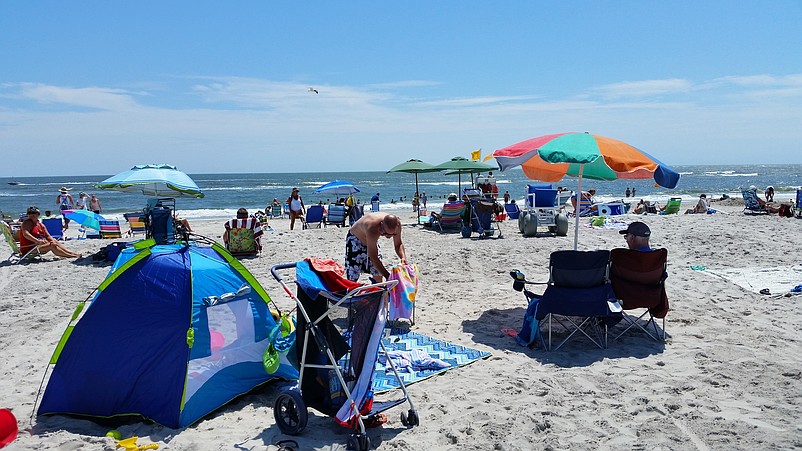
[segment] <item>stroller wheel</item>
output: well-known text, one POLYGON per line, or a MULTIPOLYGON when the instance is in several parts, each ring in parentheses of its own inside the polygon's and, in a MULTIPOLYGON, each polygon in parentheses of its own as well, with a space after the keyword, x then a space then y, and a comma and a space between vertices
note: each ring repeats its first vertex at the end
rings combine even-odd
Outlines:
POLYGON ((349 450, 364 451, 368 451, 370 448, 370 441, 369 437, 365 434, 359 434, 355 433, 350 435, 348 439, 347 448, 349 450))
POLYGON ((419 426, 419 419, 416 411, 411 408, 407 413, 402 412, 401 417, 401 421, 404 426, 409 427, 419 426))
POLYGON ((276 399, 274 403, 274 417, 277 425, 282 432, 289 435, 296 435, 302 432, 306 426, 308 421, 308 412, 301 396, 297 391, 287 391, 280 394, 276 399))

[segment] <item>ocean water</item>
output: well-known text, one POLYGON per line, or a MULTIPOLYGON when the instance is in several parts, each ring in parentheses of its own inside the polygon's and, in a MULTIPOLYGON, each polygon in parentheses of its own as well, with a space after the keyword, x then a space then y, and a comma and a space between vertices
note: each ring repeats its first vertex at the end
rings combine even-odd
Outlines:
MULTIPOLYGON (((415 175, 402 173, 366 172, 332 173, 317 172, 313 173, 189 174, 207 196, 201 199, 177 198, 176 202, 180 215, 189 219, 215 219, 232 217, 238 208, 244 207, 251 211, 262 209, 275 198, 283 202, 288 198, 293 187, 298 187, 306 205, 335 201, 334 196, 313 194, 314 189, 332 180, 345 179, 355 184, 362 191, 355 196, 364 203, 369 203, 373 194, 380 193, 383 211, 410 211, 415 188, 415 175)), ((802 165, 728 165, 698 166, 672 166, 682 175, 678 186, 672 190, 654 186, 653 180, 628 180, 606 181, 583 180, 583 189, 596 188, 598 200, 606 201, 625 198, 626 187, 634 188, 636 192, 634 199, 646 198, 652 200, 664 201, 670 197, 680 197, 689 201, 697 198, 701 192, 718 199, 722 194, 740 198, 740 187, 756 186, 761 194, 767 185, 775 186, 777 200, 793 197, 797 188, 802 187, 802 165)), ((16 216, 32 205, 57 212, 56 197, 61 186, 69 187, 74 198, 81 192, 94 193, 101 199, 105 215, 120 216, 124 212, 140 210, 145 206, 146 197, 138 194, 98 190, 93 186, 112 174, 92 176, 75 176, 0 178, 0 210, 7 215, 16 216), (20 184, 10 186, 11 180, 20 184)), ((458 175, 418 174, 419 190, 427 193, 430 209, 440 207, 447 195, 471 185, 471 175, 463 175, 459 184, 458 175)), ((504 172, 494 172, 501 196, 507 190, 515 200, 522 201, 528 183, 533 183, 519 168, 504 172)), ((555 184, 576 190, 577 178, 567 178, 555 184)))

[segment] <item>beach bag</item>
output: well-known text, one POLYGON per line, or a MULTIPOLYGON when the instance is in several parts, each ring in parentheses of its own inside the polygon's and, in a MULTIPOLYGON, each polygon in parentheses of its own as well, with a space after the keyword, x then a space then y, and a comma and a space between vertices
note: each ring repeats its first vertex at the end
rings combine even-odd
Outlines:
POLYGON ((390 301, 389 316, 390 321, 400 318, 411 319, 415 300, 418 289, 418 271, 416 265, 406 265, 397 265, 390 268, 390 274, 387 281, 394 280, 398 281, 397 285, 389 292, 390 301))
POLYGON ((793 217, 794 215, 793 207, 791 205, 785 204, 781 204, 779 208, 778 215, 782 217, 793 217))
POLYGON ((542 339, 539 327, 539 322, 536 318, 540 297, 532 297, 529 302, 522 325, 521 331, 515 336, 516 342, 521 346, 527 346, 525 347, 536 346, 542 339))

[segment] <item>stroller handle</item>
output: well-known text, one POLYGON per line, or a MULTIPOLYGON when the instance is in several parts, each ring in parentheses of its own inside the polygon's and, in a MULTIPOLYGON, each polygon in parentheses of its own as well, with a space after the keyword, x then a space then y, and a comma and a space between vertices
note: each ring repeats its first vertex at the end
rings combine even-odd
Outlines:
POLYGON ((283 264, 275 265, 271 267, 271 273, 276 280, 280 282, 283 280, 278 272, 277 271, 291 268, 295 268, 297 264, 297 262, 293 262, 291 263, 287 263, 283 264))

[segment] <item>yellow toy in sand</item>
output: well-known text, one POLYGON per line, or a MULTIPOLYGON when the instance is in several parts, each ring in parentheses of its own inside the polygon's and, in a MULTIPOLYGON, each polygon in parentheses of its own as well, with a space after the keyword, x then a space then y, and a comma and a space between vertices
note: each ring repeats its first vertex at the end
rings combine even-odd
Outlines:
POLYGON ((131 451, 152 450, 158 449, 158 444, 154 443, 143 445, 141 446, 137 445, 138 436, 134 436, 129 438, 124 439, 117 442, 117 448, 123 447, 127 451, 131 451))

